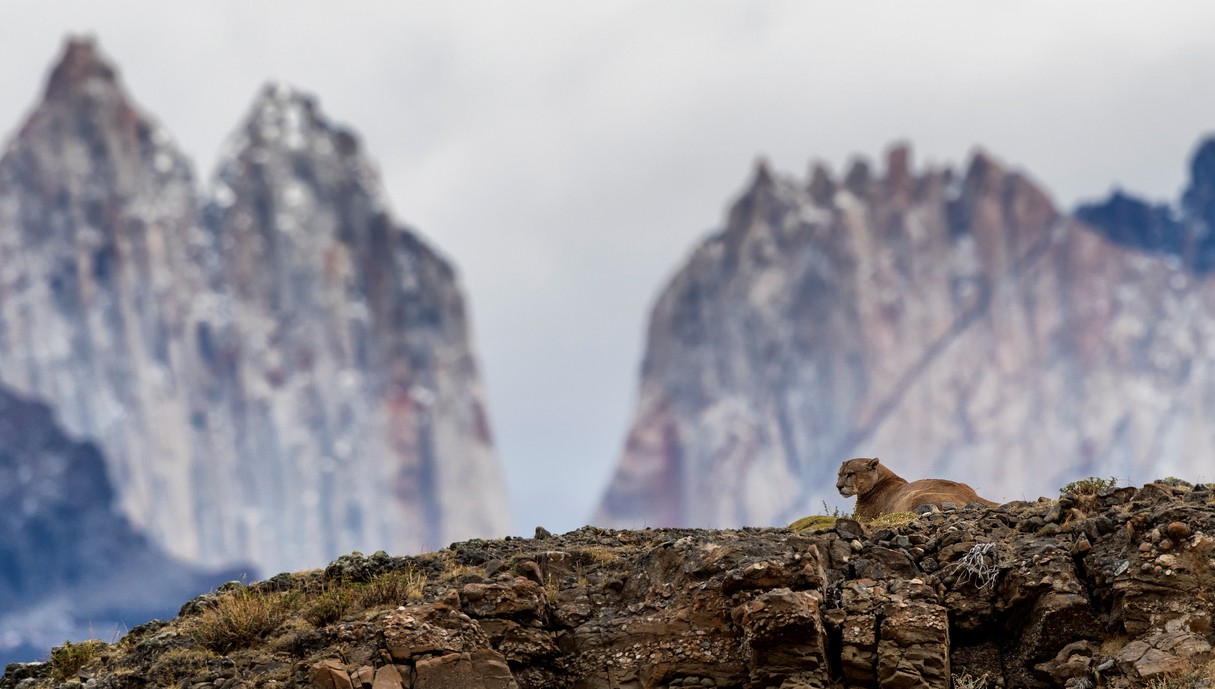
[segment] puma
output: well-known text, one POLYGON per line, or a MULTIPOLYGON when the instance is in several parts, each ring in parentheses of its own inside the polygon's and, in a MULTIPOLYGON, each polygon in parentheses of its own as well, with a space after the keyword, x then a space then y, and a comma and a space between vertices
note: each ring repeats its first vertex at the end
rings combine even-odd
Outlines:
POLYGON ((978 503, 994 507, 997 503, 981 498, 969 485, 944 479, 925 479, 908 482, 880 463, 878 458, 856 458, 844 461, 840 468, 836 486, 841 495, 846 497, 857 496, 854 516, 858 519, 872 519, 882 515, 898 512, 909 512, 922 505, 941 505, 945 503, 952 503, 960 507, 969 503, 978 503))

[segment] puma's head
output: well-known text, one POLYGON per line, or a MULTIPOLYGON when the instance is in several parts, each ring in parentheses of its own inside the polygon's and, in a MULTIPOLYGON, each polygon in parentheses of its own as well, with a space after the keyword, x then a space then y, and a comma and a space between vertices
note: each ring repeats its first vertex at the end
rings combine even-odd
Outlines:
POLYGON ((876 484, 880 477, 878 472, 879 458, 855 458, 843 462, 839 470, 836 486, 841 495, 847 497, 865 494, 876 484))

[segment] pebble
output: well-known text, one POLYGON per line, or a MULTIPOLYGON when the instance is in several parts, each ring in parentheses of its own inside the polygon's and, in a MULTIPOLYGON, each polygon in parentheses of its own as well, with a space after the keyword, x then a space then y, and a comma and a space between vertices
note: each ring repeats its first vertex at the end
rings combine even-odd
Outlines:
POLYGON ((1187 524, 1178 521, 1174 521, 1167 526, 1167 532, 1169 536, 1173 541, 1178 542, 1183 540, 1191 535, 1191 529, 1187 524))

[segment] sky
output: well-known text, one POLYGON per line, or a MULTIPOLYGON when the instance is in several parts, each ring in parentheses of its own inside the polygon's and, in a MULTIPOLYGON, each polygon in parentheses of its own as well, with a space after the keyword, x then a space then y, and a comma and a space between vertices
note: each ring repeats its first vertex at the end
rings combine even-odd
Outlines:
POLYGON ((660 290, 697 243, 715 228, 761 157, 782 173, 804 178, 815 159, 839 172, 857 155, 877 160, 893 142, 910 142, 919 165, 962 165, 977 145, 1041 182, 1065 208, 1120 186, 1159 200, 1173 199, 1184 182, 1187 159, 1199 138, 1214 131, 1215 3, 1102 0, 819 2, 684 0, 636 2, 367 1, 345 5, 311 0, 218 0, 174 3, 6 0, 0 38, 0 134, 8 141, 40 96, 46 75, 67 34, 92 34, 115 63, 134 101, 160 121, 194 162, 199 179, 208 181, 223 145, 265 81, 283 81, 316 95, 328 117, 357 131, 380 170, 395 216, 416 229, 457 265, 470 306, 496 443, 505 467, 518 534, 530 534, 537 524, 559 533, 585 524, 610 476, 630 423, 649 312, 660 290))

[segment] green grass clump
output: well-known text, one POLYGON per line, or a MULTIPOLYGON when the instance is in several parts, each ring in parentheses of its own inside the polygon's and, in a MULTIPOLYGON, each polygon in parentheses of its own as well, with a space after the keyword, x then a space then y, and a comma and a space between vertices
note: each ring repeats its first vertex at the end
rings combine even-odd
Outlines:
POLYGON ((1094 477, 1084 479, 1072 482, 1060 489, 1060 495, 1068 494, 1079 495, 1097 495, 1100 491, 1117 486, 1119 481, 1116 476, 1105 479, 1094 477))
POLYGON ((255 591, 244 587, 221 594, 214 606, 201 612, 192 636, 202 646, 221 655, 233 650, 250 646, 279 628, 300 605, 300 596, 297 592, 276 593, 255 591))
POLYGON ((50 661, 53 679, 57 682, 64 682, 75 678, 77 672, 86 665, 99 658, 102 651, 109 645, 99 640, 88 640, 77 643, 65 641, 64 645, 52 648, 50 655, 50 661))

